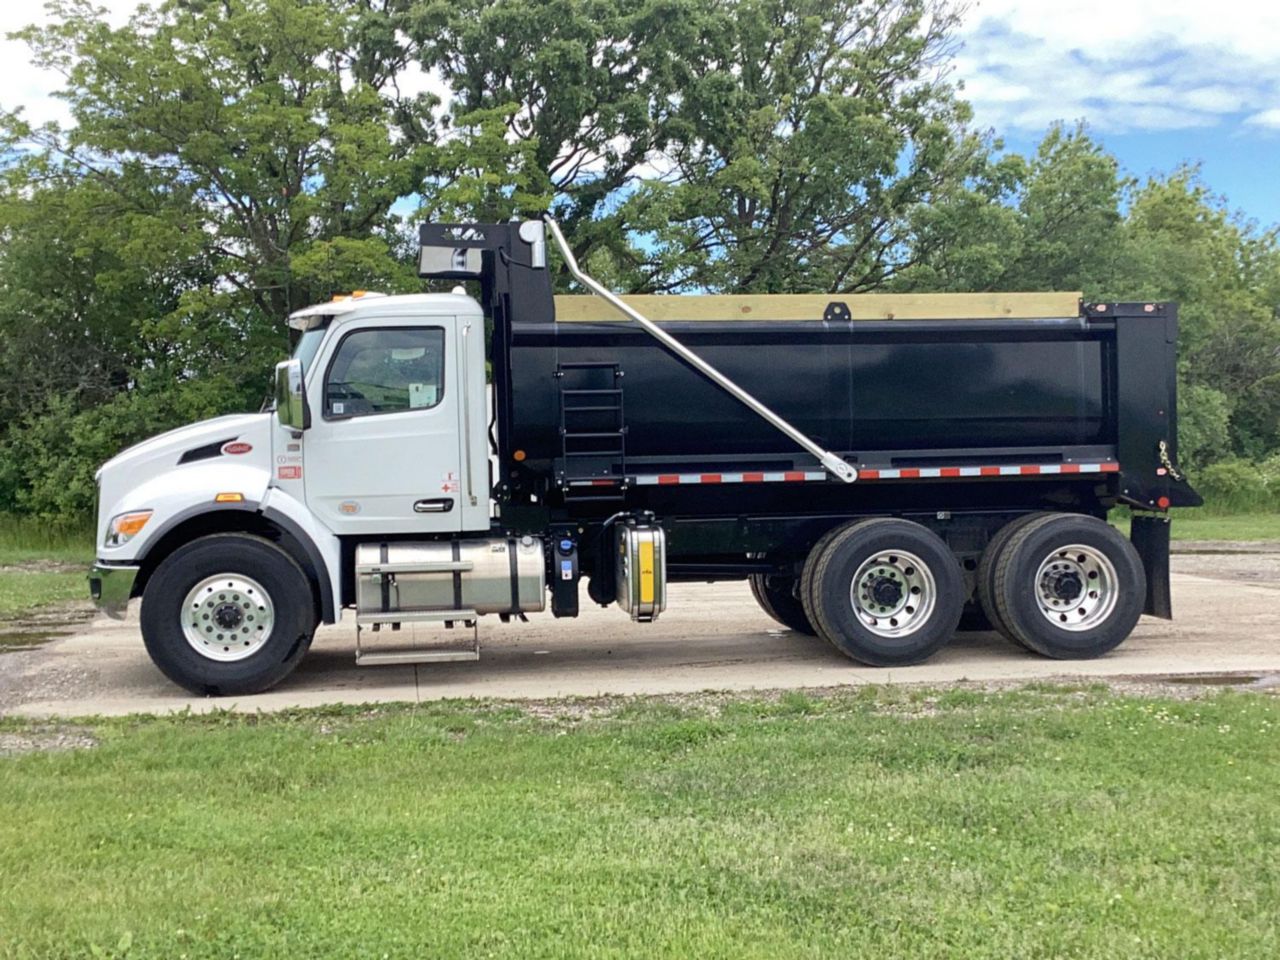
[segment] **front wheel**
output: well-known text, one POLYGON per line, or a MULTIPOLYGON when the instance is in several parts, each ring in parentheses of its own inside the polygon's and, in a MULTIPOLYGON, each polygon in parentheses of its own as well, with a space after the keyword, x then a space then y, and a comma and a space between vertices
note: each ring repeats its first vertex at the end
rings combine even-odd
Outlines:
POLYGON ((1082 659, 1101 656, 1118 646, 1132 632, 1143 610, 1147 583, 1141 560, 1131 543, 1105 521, 1082 515, 1044 516, 1023 526, 1004 545, 996 559, 992 588, 993 600, 1001 622, 1026 647, 1051 658, 1082 659))
POLYGON ((292 672, 309 647, 317 624, 310 580, 294 560, 276 545, 262 538, 241 534, 218 534, 192 542, 168 556, 151 576, 144 592, 140 621, 145 645, 153 661, 168 678, 192 692, 205 695, 251 694, 267 690, 292 672))
POLYGON ((802 584, 806 611, 821 635, 852 659, 875 666, 894 666, 920 662, 930 656, 954 636, 965 602, 960 564, 940 537, 917 523, 898 519, 875 519, 854 523, 816 547, 808 559, 802 584))

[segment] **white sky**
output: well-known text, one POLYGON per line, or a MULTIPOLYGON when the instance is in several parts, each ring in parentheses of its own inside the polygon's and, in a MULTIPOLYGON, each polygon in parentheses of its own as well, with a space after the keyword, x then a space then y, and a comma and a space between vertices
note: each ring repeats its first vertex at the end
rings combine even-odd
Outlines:
MULTIPOLYGON (((1001 130, 1039 132, 1052 120, 1085 118, 1101 131, 1125 132, 1187 129, 1226 125, 1244 132, 1280 131, 1280 0, 974 0, 968 13, 956 75, 963 81, 980 123, 1001 130)), ((22 105, 31 120, 66 119, 65 107, 50 96, 60 78, 32 68, 25 45, 0 40, 0 106, 9 109, 22 105)), ((0 32, 7 33, 45 15, 35 2, 0 0, 0 32)), ((135 6, 134 0, 98 0, 119 21, 135 6)))

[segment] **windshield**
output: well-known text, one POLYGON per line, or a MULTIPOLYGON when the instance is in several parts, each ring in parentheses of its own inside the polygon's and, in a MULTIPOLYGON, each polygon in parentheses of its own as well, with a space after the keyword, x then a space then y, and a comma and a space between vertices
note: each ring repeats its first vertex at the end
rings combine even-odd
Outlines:
POLYGON ((302 364, 304 377, 324 338, 326 331, 326 327, 316 327, 302 332, 293 350, 292 358, 300 360, 302 364))

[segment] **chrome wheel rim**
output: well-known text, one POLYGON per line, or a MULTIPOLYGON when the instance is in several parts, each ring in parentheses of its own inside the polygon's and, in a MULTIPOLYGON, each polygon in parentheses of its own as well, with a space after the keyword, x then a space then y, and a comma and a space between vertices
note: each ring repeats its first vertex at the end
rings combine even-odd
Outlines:
POLYGON ((240 661, 253 655, 269 640, 274 624, 274 606, 268 593, 259 583, 241 574, 223 573, 202 580, 189 591, 182 606, 181 623, 184 637, 192 648, 204 657, 221 662, 240 661))
POLYGON ((1112 562, 1099 550, 1091 546, 1073 544, 1054 549, 1040 564, 1035 579, 1037 604, 1042 616, 1055 627, 1072 632, 1083 632, 1097 627, 1111 615, 1117 605, 1119 590, 1118 578, 1112 562))
POLYGON ((876 636, 888 639, 902 638, 919 630, 931 616, 937 601, 937 587, 932 571, 917 555, 905 551, 887 550, 871 555, 858 567, 850 586, 850 602, 860 623, 876 636))

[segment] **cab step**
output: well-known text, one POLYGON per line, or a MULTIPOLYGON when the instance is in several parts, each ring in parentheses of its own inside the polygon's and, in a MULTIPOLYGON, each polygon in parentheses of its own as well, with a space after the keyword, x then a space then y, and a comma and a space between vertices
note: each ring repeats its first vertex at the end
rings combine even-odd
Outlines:
POLYGON ((413 647, 401 647, 383 650, 368 650, 358 649, 356 655, 356 665, 363 666, 409 664, 467 661, 477 661, 480 657, 478 645, 472 647, 453 649, 433 649, 413 647))
POLYGON ((356 619, 356 665, 361 666, 390 665, 468 661, 480 660, 480 649, 477 612, 473 609, 375 613, 359 614, 356 619), (363 646, 362 637, 365 627, 371 627, 373 632, 380 632, 382 625, 391 624, 394 630, 402 624, 419 624, 442 623, 450 625, 458 621, 471 627, 471 636, 462 643, 425 643, 417 645, 400 645, 383 649, 370 649, 363 646))

